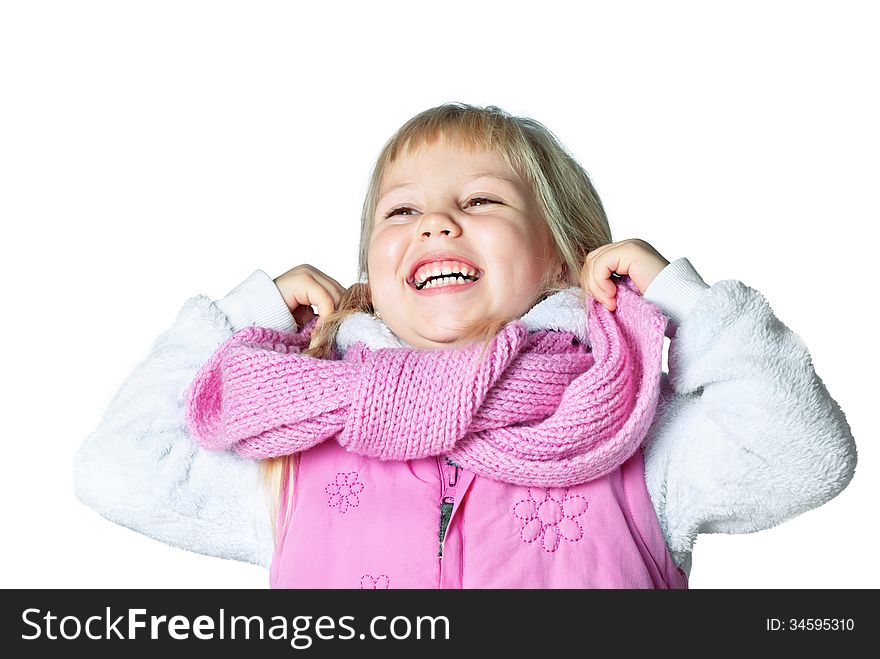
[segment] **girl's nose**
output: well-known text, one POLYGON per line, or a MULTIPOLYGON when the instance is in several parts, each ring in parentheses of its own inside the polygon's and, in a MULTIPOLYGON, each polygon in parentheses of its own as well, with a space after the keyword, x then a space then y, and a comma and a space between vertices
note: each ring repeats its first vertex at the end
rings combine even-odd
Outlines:
POLYGON ((420 224, 420 235, 424 237, 429 237, 432 235, 445 235, 453 237, 460 235, 461 229, 459 225, 448 213, 439 211, 425 213, 422 217, 420 224))

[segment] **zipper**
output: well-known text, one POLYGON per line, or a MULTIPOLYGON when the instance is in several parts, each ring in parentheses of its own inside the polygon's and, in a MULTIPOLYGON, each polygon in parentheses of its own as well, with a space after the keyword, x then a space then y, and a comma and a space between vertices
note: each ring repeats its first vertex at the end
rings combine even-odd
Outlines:
POLYGON ((438 455, 438 468, 440 475, 441 490, 440 495, 440 523, 438 535, 438 555, 442 560, 444 540, 455 502, 455 488, 458 482, 461 467, 447 457, 442 458, 438 455))

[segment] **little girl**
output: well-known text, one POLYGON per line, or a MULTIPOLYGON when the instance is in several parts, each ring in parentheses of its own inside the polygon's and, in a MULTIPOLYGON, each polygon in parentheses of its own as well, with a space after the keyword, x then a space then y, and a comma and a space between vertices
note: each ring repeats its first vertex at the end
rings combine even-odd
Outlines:
POLYGON ((848 423, 815 372, 804 343, 778 320, 760 293, 733 279, 707 286, 685 258, 670 263, 643 240, 613 242, 602 204, 586 173, 542 124, 492 108, 447 103, 414 116, 388 141, 378 159, 363 208, 359 268, 362 280, 348 289, 310 265, 297 266, 274 280, 259 270, 222 300, 193 297, 112 403, 101 427, 84 444, 77 457, 77 495, 109 518, 179 547, 269 565, 271 587, 392 588, 686 588, 697 533, 746 533, 770 527, 834 498, 852 479, 857 456, 848 423), (256 460, 270 494, 271 512, 258 507, 253 479, 256 460), (669 374, 661 372, 663 336, 670 338, 669 374))

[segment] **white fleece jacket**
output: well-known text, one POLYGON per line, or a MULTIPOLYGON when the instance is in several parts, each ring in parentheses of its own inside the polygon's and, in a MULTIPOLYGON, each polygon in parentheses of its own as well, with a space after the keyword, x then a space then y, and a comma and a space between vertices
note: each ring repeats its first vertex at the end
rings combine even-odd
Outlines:
MULTIPOLYGON (((659 407, 646 441, 645 463, 647 487, 673 559, 689 574, 694 541, 699 533, 745 533, 769 528, 826 502, 843 490, 853 476, 856 463, 855 443, 845 416, 814 370, 808 350, 799 337, 778 320, 761 294, 737 280, 725 280, 708 287, 685 257, 664 267, 643 295, 668 316, 669 372, 662 375, 659 407)), ((257 482, 257 465, 236 455, 202 450, 187 437, 183 394, 199 368, 232 333, 250 324, 292 331, 297 325, 272 279, 259 269, 220 301, 198 295, 186 301, 172 326, 156 339, 148 355, 118 390, 96 430, 85 439, 75 458, 75 484, 78 498, 110 520, 177 547, 209 555, 268 566, 273 552, 268 509, 257 482)), ((340 329, 340 342, 362 340, 373 346, 392 344, 396 338, 381 321, 360 319, 340 329)), ((541 322, 538 305, 526 316, 541 322)))

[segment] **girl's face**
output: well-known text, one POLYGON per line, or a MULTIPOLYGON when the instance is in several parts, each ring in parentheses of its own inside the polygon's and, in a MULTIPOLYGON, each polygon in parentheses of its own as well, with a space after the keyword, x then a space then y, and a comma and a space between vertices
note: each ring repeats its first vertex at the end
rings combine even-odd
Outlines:
POLYGON ((543 274, 558 265, 550 232, 525 182, 494 152, 480 150, 471 152, 442 138, 413 155, 403 154, 383 173, 368 255, 368 275, 374 307, 391 330, 401 339, 414 348, 441 348, 461 335, 463 323, 494 318, 509 318, 523 316, 538 293, 543 274), (445 266, 466 275, 476 269, 476 281, 458 284, 443 280, 419 290, 416 285, 445 266))

